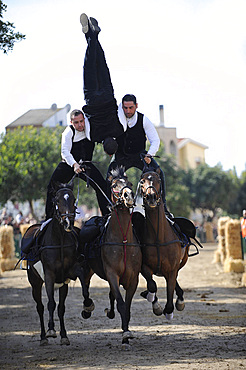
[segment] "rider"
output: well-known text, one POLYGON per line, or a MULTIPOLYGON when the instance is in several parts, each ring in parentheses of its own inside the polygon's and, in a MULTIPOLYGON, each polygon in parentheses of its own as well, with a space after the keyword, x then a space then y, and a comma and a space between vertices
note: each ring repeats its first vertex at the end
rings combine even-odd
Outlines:
MULTIPOLYGON (((140 113, 136 112, 138 106, 134 95, 126 95, 123 99, 118 109, 114 96, 114 92, 108 67, 106 63, 104 52, 98 40, 98 35, 100 31, 97 20, 83 13, 80 17, 83 32, 87 41, 87 47, 84 64, 84 93, 86 104, 83 108, 83 110, 90 123, 90 132, 91 140, 95 142, 102 142, 104 139, 104 150, 110 154, 116 153, 115 159, 109 166, 108 173, 119 164, 125 166, 126 170, 132 167, 136 167, 143 170, 144 164, 140 157, 140 153, 145 154, 144 159, 145 163, 155 169, 159 166, 153 158, 159 147, 160 141, 158 134, 154 126, 148 118, 140 113), (150 142, 150 148, 148 152, 145 150, 146 136, 150 142)), ((161 169, 162 195, 166 214, 170 215, 166 207, 164 174, 161 169)))
POLYGON ((152 169, 154 170, 160 168, 160 175, 162 187, 162 196, 165 212, 168 217, 173 217, 167 209, 165 194, 165 178, 163 172, 155 160, 153 158, 159 148, 160 140, 156 129, 151 121, 143 114, 137 111, 138 105, 135 95, 127 94, 122 98, 122 102, 119 106, 119 110, 118 112, 120 121, 124 129, 124 133, 120 136, 116 138, 118 145, 118 149, 115 154, 115 158, 108 168, 108 173, 118 165, 123 165, 126 170, 132 167, 135 167, 145 171, 152 169), (146 150, 146 143, 147 137, 150 143, 149 151, 146 150))
POLYGON ((93 142, 104 143, 104 150, 109 154, 113 154, 117 149, 117 145, 115 138, 123 133, 123 129, 119 121, 117 111, 118 109, 111 80, 110 73, 108 68, 103 50, 98 40, 98 36, 100 29, 96 20, 92 17, 88 19, 87 15, 83 13, 80 17, 80 21, 82 25, 82 30, 86 37, 87 45, 84 62, 84 96, 86 104, 82 109, 90 125, 90 137, 93 142))
MULTIPOLYGON (((58 165, 52 175, 47 188, 46 211, 46 220, 52 217, 54 212, 53 205, 53 182, 68 183, 76 173, 82 180, 87 181, 87 179, 79 163, 80 160, 85 161, 91 161, 95 144, 91 141, 89 139, 90 128, 88 123, 85 119, 83 112, 79 110, 75 109, 70 114, 71 125, 67 126, 62 135, 61 150, 62 161, 58 165)), ((106 182, 98 169, 91 163, 89 165, 90 169, 89 176, 93 180, 99 185, 97 186, 93 181, 89 180, 89 183, 96 192, 98 202, 102 215, 105 215, 109 213, 107 206, 109 203, 98 187, 99 186, 106 194, 106 182)))

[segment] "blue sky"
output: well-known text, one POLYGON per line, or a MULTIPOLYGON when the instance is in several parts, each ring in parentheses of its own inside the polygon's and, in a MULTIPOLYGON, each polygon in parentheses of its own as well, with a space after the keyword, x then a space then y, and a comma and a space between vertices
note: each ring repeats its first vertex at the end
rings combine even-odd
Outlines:
POLYGON ((246 2, 242 0, 138 0, 131 2, 120 2, 116 0, 70 0, 21 0, 5 0, 8 7, 3 20, 14 22, 17 31, 26 34, 26 40, 16 44, 13 51, 7 55, 0 54, 1 81, 0 98, 0 132, 4 131, 4 127, 30 109, 39 108, 48 108, 55 102, 60 108, 69 103, 74 108, 80 108, 84 105, 83 92, 83 61, 86 45, 79 21, 79 16, 83 12, 98 19, 101 29, 100 38, 110 70, 116 98, 119 103, 125 93, 134 93, 137 97, 140 111, 147 115, 155 124, 159 125, 159 104, 164 104, 165 120, 165 127, 177 127, 177 137, 189 137, 209 147, 206 151, 206 162, 211 166, 221 163, 224 170, 236 167, 238 175, 245 169, 246 105, 246 31, 245 24, 246 2))

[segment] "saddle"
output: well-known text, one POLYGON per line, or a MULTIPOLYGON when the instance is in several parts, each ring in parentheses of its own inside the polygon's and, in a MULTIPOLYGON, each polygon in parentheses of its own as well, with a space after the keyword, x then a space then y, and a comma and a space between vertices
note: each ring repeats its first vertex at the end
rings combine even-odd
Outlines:
POLYGON ((34 248, 37 244, 38 246, 38 241, 42 236, 47 228, 47 226, 49 222, 44 223, 46 224, 35 224, 30 226, 26 231, 22 238, 21 243, 21 256, 30 261, 32 261, 36 259, 37 255, 37 249, 35 252, 34 248))
MULTIPOLYGON (((196 238, 196 228, 192 221, 186 218, 182 217, 176 217, 171 220, 170 225, 182 243, 182 247, 188 247, 192 245, 196 248, 195 252, 189 254, 189 257, 199 254, 197 246, 189 239, 193 239, 202 249, 204 247, 200 243, 196 238)), ((143 244, 143 231, 145 227, 145 217, 139 212, 134 212, 132 217, 132 221, 134 229, 141 244, 143 244)))
POLYGON ((101 247, 105 234, 109 218, 100 216, 94 216, 87 220, 79 233, 79 245, 82 246, 85 259, 96 258, 100 256, 101 247))

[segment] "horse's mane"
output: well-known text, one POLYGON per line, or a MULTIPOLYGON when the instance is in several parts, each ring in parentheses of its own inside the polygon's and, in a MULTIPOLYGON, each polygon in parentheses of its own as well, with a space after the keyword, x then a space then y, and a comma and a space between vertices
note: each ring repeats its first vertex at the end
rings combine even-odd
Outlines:
POLYGON ((111 181, 113 181, 115 179, 120 179, 118 178, 127 179, 127 177, 125 171, 125 167, 121 165, 122 166, 117 166, 116 168, 111 170, 110 172, 111 178, 112 176, 111 181))

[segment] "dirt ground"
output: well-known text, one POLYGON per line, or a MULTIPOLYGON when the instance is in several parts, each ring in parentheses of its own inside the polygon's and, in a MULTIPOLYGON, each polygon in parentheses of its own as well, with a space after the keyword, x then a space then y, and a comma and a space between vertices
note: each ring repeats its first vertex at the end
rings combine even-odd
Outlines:
MULTIPOLYGON (((182 313, 175 310, 173 319, 170 323, 163 315, 159 317, 153 315, 151 305, 140 296, 140 292, 145 288, 145 282, 141 276, 139 286, 132 303, 130 329, 136 337, 131 342, 131 348, 128 352, 122 349, 121 341, 120 317, 117 311, 115 319, 111 320, 105 316, 104 310, 108 305, 108 284, 96 276, 93 277, 90 292, 96 306, 91 318, 85 321, 80 315, 82 306, 81 289, 78 282, 70 284, 69 292, 66 302, 66 326, 71 346, 60 346, 60 337, 49 339, 49 344, 43 347, 39 345, 40 330, 38 317, 25 270, 4 272, 0 280, 0 369, 143 369, 173 369, 241 369, 246 367, 246 313, 245 309, 246 297, 246 288, 240 286, 241 274, 225 273, 220 265, 212 263, 214 251, 218 247, 214 244, 204 244, 204 248, 198 256, 191 257, 179 275, 179 282, 185 292, 186 307, 182 313)), ((164 307, 166 297, 164 278, 155 277, 158 287, 158 295, 164 307)), ((59 334, 59 322, 55 314, 57 331, 59 334)), ((46 307, 47 299, 44 291, 43 298, 46 307)), ((45 317, 47 323, 48 316, 46 310, 45 317)))

